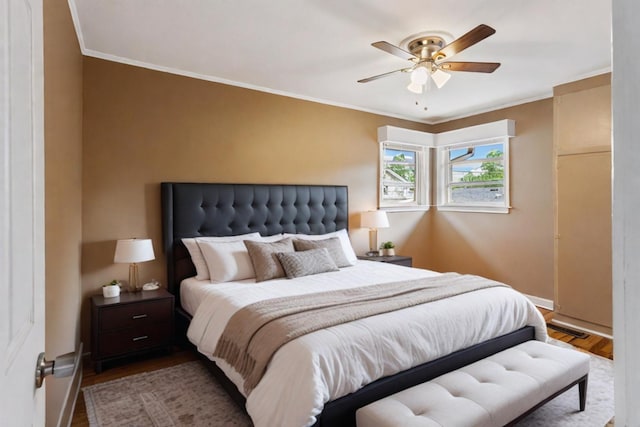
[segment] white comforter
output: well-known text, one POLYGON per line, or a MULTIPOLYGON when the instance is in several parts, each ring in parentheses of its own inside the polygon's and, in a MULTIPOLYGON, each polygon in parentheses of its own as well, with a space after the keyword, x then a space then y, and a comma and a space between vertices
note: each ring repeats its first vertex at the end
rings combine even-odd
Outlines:
MULTIPOLYGON (((546 340, 545 322, 538 310, 526 297, 510 288, 495 287, 360 320, 318 331, 291 341, 275 353, 262 380, 247 398, 246 408, 256 427, 267 426, 296 427, 312 425, 325 403, 350 393, 375 380, 529 325, 536 326, 536 340, 546 340)), ((211 356, 229 318, 241 307, 257 301, 288 295, 300 294, 438 275, 431 271, 361 260, 355 266, 332 272, 289 280, 285 279, 256 283, 252 280, 217 284, 189 281, 182 286, 181 297, 194 315, 187 335, 201 352, 211 358, 242 391, 243 382, 239 375, 225 362, 211 356)))

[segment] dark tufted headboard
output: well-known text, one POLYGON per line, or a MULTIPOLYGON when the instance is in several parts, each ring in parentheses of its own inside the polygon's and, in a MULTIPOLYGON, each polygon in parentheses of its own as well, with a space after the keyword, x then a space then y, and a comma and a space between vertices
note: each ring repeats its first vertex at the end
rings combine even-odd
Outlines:
POLYGON ((322 234, 348 228, 348 200, 347 186, 298 185, 240 184, 191 183, 161 183, 163 245, 166 256, 168 289, 179 299, 179 285, 182 280, 195 275, 195 268, 181 239, 186 237, 238 235, 256 231, 266 236, 282 233, 322 234))

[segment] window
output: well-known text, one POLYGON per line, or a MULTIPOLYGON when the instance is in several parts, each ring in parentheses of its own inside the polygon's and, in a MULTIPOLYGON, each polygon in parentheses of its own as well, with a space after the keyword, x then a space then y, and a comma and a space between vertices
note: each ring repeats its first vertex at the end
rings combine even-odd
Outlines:
POLYGON ((428 158, 428 149, 422 146, 389 142, 382 142, 381 147, 380 207, 404 209, 423 209, 428 208, 428 191, 429 181, 427 172, 428 158))
POLYGON ((428 210, 431 201, 430 187, 437 191, 437 209, 476 212, 487 212, 508 213, 510 208, 509 192, 509 138, 515 137, 515 120, 505 119, 435 134, 389 126, 378 127, 378 140, 380 144, 379 203, 380 208, 396 210, 428 210), (431 164, 430 155, 433 149, 438 161, 431 164), (431 166, 435 169, 432 182, 431 166))
POLYGON ((508 213, 509 206, 508 137, 488 142, 459 144, 440 148, 440 169, 439 208, 453 210, 497 212, 508 213))

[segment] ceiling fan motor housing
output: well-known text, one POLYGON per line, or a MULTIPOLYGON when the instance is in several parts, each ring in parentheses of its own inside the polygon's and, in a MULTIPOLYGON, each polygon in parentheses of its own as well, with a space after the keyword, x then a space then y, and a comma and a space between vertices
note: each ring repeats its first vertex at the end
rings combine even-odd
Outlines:
POLYGON ((443 38, 436 36, 424 36, 411 41, 407 45, 410 52, 422 60, 428 60, 426 59, 437 60, 444 59, 444 57, 436 58, 432 58, 433 54, 441 50, 445 46, 445 42, 443 38))

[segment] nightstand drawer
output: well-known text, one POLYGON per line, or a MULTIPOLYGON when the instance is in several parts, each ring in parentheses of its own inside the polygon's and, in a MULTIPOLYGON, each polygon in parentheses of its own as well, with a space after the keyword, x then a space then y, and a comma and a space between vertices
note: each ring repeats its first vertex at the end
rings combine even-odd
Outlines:
POLYGON ((100 332, 126 328, 140 328, 162 322, 167 322, 171 320, 173 301, 169 298, 141 303, 134 303, 115 306, 102 309, 100 314, 99 327, 100 332))
POLYGON ((172 334, 172 325, 170 321, 166 321, 162 323, 147 324, 145 327, 137 327, 109 332, 101 333, 98 339, 98 349, 99 353, 102 358, 115 356, 154 347, 158 347, 171 344, 172 334))
POLYGON ((97 373, 102 371, 103 362, 109 361, 148 350, 155 350, 165 346, 170 352, 173 338, 174 306, 174 296, 162 288, 154 291, 132 292, 121 293, 118 298, 105 298, 101 295, 92 295, 91 302, 92 358, 95 363, 95 369, 97 373))

